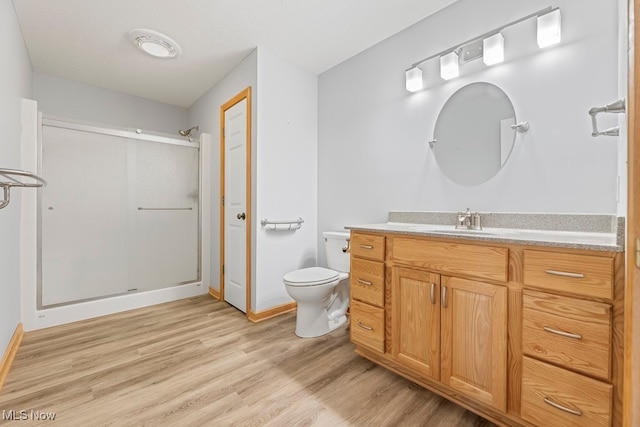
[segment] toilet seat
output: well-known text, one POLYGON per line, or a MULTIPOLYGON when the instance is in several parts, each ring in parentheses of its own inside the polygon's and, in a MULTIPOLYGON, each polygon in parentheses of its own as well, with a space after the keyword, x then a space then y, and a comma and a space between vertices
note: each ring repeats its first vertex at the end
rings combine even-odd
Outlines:
POLYGON ((313 286, 327 284, 339 279, 348 277, 346 273, 342 273, 329 269, 321 267, 311 267, 309 268, 299 269, 286 274, 283 278, 284 283, 290 286, 297 286, 301 287, 308 286, 313 286))

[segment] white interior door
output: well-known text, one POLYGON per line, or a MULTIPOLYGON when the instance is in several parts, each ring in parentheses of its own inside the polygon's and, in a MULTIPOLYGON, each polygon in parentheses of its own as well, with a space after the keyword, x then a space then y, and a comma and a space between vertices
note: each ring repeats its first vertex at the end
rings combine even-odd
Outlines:
POLYGON ((225 137, 224 160, 225 179, 224 224, 224 297, 225 301, 246 313, 247 287, 246 251, 247 221, 247 207, 246 203, 247 195, 246 169, 247 153, 247 100, 244 99, 225 111, 224 116, 224 133, 225 137))

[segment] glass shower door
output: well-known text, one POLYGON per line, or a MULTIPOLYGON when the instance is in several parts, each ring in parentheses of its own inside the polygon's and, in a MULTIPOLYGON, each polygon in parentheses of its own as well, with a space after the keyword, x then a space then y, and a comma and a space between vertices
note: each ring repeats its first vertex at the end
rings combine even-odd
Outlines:
POLYGON ((135 154, 135 173, 130 191, 133 202, 131 212, 132 233, 130 265, 130 283, 136 290, 149 290, 199 280, 199 153, 197 148, 137 140, 135 154))
POLYGON ((127 187, 128 151, 127 139, 108 135, 44 126, 42 154, 43 158, 42 174, 47 177, 48 184, 42 191, 41 210, 41 306, 48 306, 126 292, 128 288, 129 228, 127 187))

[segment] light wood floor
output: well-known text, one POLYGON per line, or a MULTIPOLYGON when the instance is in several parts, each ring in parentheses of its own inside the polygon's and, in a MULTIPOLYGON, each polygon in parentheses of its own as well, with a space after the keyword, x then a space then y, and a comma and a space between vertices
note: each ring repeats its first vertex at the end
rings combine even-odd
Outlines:
POLYGON ((353 426, 470 426, 487 427, 493 424, 354 354, 346 327, 320 338, 302 340, 294 335, 295 312, 256 324, 249 323, 243 314, 226 304, 207 295, 34 332, 26 334, 0 396, 0 411, 26 411, 29 418, 31 410, 56 413, 56 421, 5 421, 0 413, 0 424, 26 426, 30 425, 91 426, 353 426))

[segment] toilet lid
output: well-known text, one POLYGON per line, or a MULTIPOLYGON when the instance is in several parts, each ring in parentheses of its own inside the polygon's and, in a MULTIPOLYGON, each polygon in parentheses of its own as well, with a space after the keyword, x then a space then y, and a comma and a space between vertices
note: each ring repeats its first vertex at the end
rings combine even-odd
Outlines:
POLYGON ((293 271, 284 275, 283 280, 286 283, 293 286, 309 286, 327 283, 338 278, 339 273, 336 271, 320 267, 311 267, 293 271))

